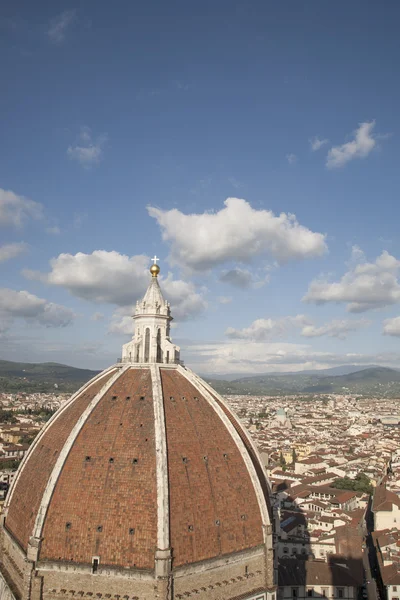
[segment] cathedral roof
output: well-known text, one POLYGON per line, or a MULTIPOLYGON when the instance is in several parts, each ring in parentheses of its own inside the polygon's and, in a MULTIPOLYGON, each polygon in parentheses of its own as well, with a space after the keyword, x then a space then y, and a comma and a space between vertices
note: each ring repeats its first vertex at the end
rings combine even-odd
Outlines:
MULTIPOLYGON (((33 443, 18 472, 8 497, 5 509, 5 528, 25 553, 41 563, 68 562, 90 565, 97 556, 103 566, 153 571, 160 553, 170 552, 173 567, 196 563, 256 548, 266 543, 266 528, 270 525, 268 484, 255 447, 226 402, 206 383, 178 360, 169 362, 164 355, 149 352, 145 361, 127 353, 122 361, 101 373, 83 387, 57 411, 33 443)), ((163 349, 176 348, 166 337, 168 314, 154 315, 154 322, 141 313, 147 328, 163 329, 160 342, 163 349)), ((162 297, 157 278, 154 274, 145 298, 153 307, 162 297)), ((144 338, 134 338, 133 342, 140 345, 144 338)), ((154 341, 157 337, 152 330, 149 338, 154 341)))

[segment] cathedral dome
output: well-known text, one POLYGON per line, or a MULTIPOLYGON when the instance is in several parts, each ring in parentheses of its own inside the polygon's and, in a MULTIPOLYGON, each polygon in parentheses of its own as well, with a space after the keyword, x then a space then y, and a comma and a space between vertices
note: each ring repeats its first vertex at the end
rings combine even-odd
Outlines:
POLYGON ((101 373, 83 387, 59 409, 37 437, 20 467, 6 501, 3 519, 0 564, 3 582, 22 600, 91 596, 110 598, 184 598, 194 594, 198 599, 251 598, 275 600, 273 553, 268 481, 254 445, 224 400, 205 382, 181 363, 179 349, 169 339, 170 308, 163 298, 155 269, 144 299, 136 306, 134 338, 123 347, 122 361, 101 373))

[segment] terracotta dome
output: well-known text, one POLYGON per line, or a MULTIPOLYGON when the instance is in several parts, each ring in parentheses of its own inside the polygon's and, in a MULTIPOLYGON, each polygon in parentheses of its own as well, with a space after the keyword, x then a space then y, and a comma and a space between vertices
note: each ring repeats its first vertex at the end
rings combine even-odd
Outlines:
POLYGON ((267 480, 254 445, 224 400, 206 383, 181 363, 178 349, 169 339, 170 308, 162 296, 155 273, 144 300, 137 305, 135 337, 124 346, 122 361, 100 374, 78 391, 50 420, 32 445, 19 470, 7 499, 3 520, 1 562, 2 580, 16 598, 33 599, 96 595, 100 598, 184 598, 193 594, 198 598, 275 598, 271 523, 267 480))

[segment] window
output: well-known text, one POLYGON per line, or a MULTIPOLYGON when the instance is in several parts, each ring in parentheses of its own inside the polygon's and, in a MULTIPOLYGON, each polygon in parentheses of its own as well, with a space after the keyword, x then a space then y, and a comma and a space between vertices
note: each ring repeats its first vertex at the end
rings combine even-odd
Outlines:
POLYGON ((162 361, 161 339, 161 331, 162 330, 158 329, 157 334, 157 353, 156 362, 161 363, 162 361))
POLYGON ((328 591, 327 588, 322 588, 321 591, 322 597, 327 598, 328 591))
POLYGON ((286 547, 283 548, 283 553, 286 554, 288 554, 289 553, 289 549, 286 547))
POLYGON ((150 329, 148 328, 146 328, 145 333, 145 339, 144 358, 144 362, 149 362, 150 346, 150 329))
POLYGON ((344 589, 342 588, 337 588, 337 595, 336 593, 337 598, 344 598, 344 589))
POLYGON ((93 557, 92 560, 92 572, 93 574, 97 573, 99 564, 99 557, 93 557))
POLYGON ((307 591, 307 596, 309 597, 313 597, 313 588, 309 589, 307 591))
POLYGON ((292 588, 292 598, 298 598, 298 588, 292 588))
POLYGON ((396 591, 397 593, 397 586, 393 586, 393 591, 396 591))

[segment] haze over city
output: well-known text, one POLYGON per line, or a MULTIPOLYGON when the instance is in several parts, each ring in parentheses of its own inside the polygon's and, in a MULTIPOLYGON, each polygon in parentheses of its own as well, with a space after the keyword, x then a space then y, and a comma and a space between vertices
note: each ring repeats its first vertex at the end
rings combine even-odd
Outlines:
POLYGON ((160 282, 174 318, 173 341, 181 347, 185 362, 198 372, 214 374, 297 371, 349 364, 399 366, 400 306, 398 218, 400 96, 397 25, 400 15, 399 3, 389 2, 383 7, 359 1, 349 3, 293 2, 120 2, 113 6, 103 0, 61 3, 24 1, 3 5, 0 14, 0 43, 3 84, 0 104, 3 117, 0 150, 0 358, 33 362, 53 361, 98 370, 116 361, 133 332, 132 308, 148 287, 151 257, 159 256, 160 282))

